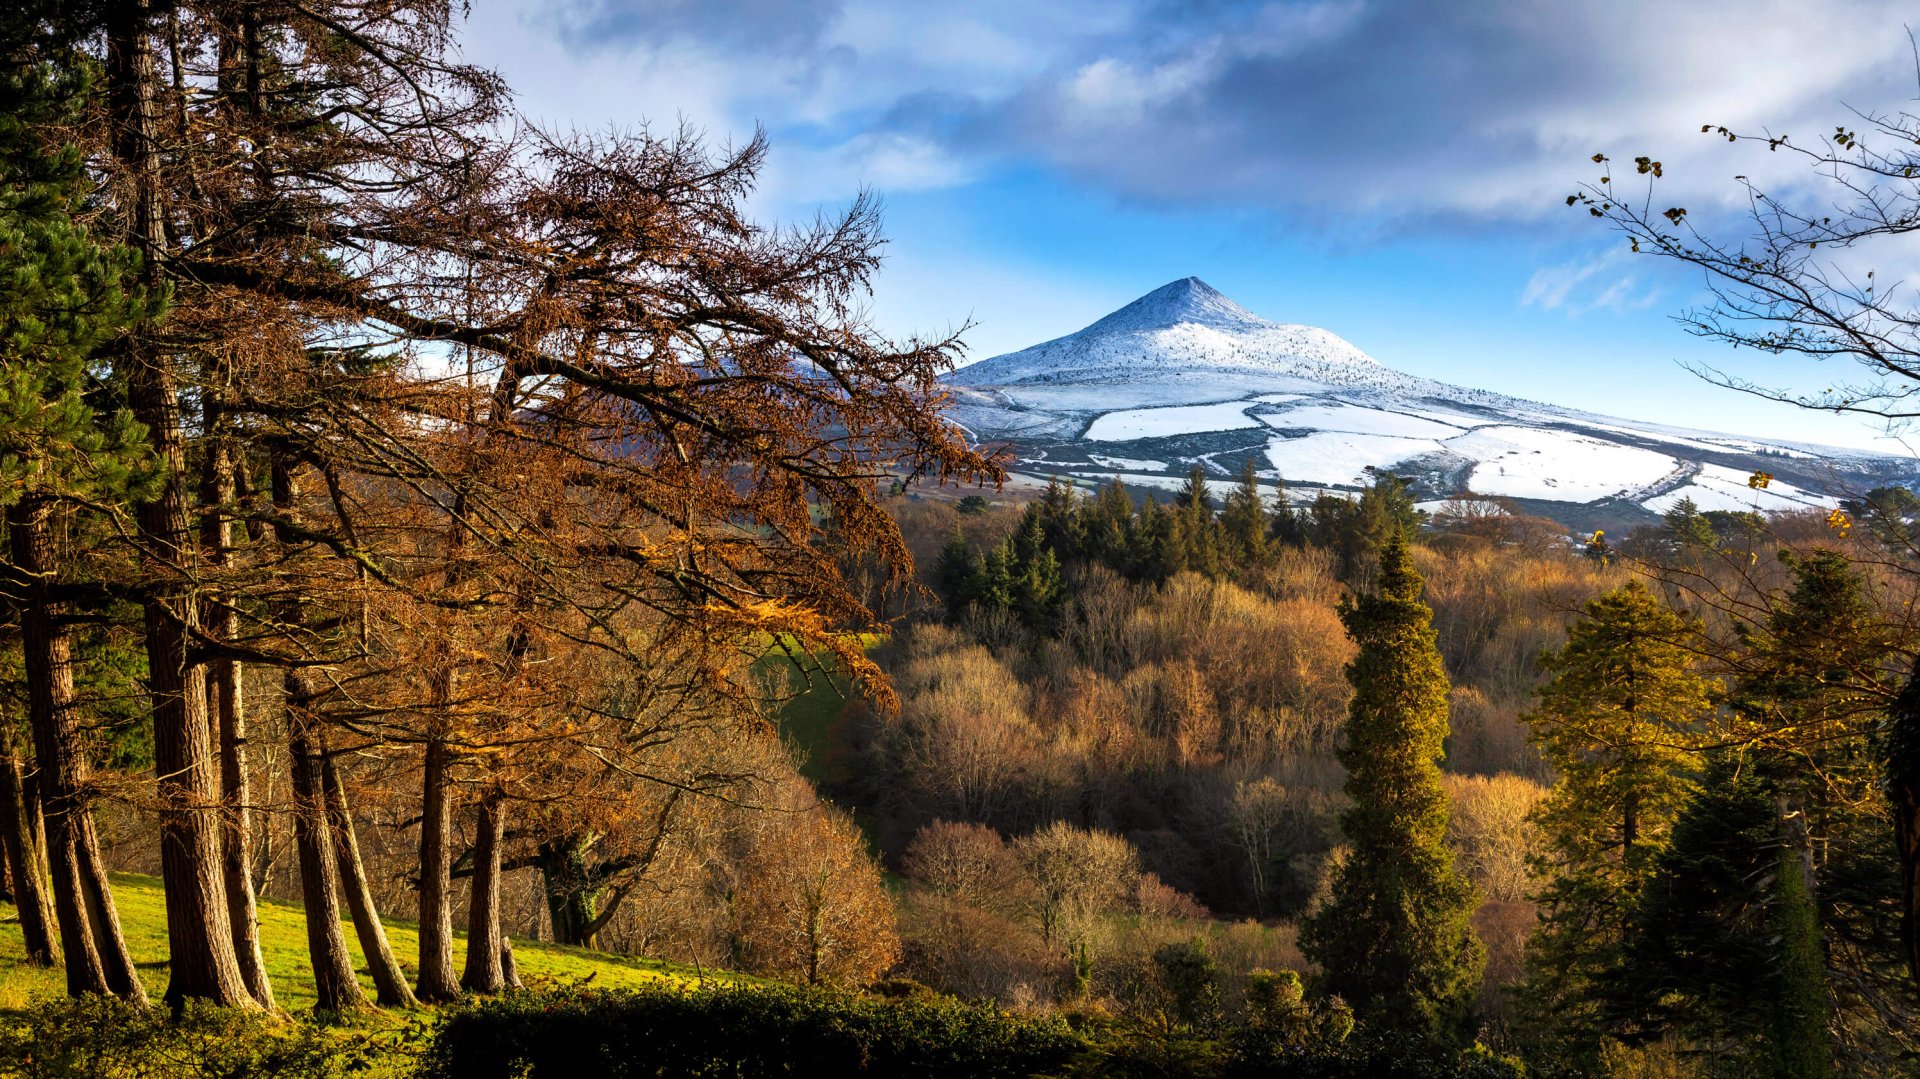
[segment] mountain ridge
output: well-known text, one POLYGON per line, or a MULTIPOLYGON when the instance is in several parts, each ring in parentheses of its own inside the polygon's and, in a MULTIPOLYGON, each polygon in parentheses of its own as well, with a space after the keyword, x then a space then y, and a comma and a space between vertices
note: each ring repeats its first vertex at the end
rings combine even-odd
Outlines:
POLYGON ((1073 333, 959 368, 948 376, 953 418, 978 441, 1004 443, 1014 451, 1020 471, 1095 481, 1114 475, 1138 486, 1169 486, 1195 462, 1223 483, 1252 457, 1259 477, 1305 494, 1356 489, 1378 468, 1409 476, 1432 499, 1467 494, 1500 496, 1572 523, 1625 523, 1659 513, 1684 496, 1705 508, 1812 509, 1834 506, 1840 496, 1920 475, 1913 460, 1856 450, 1643 423, 1441 382, 1388 368, 1330 331, 1304 324, 1274 322, 1251 312, 1195 276, 1164 284, 1073 333), (1756 470, 1777 478, 1761 488, 1746 485, 1756 470))

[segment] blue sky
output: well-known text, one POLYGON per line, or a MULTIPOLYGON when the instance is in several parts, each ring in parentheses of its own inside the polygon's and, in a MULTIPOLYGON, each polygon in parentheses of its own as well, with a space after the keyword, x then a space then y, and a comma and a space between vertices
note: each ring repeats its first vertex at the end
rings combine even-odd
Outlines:
MULTIPOLYGON (((888 332, 937 331, 969 319, 971 355, 979 359, 1072 331, 1168 280, 1195 274, 1267 318, 1326 326, 1393 367, 1449 381, 1643 420, 1906 452, 1862 421, 1808 413, 1708 386, 1681 365, 1721 365, 1757 382, 1816 391, 1850 372, 1727 350, 1689 338, 1670 318, 1700 296, 1699 277, 1625 253, 1622 241, 1563 203, 1578 184, 1596 176, 1589 154, 1652 154, 1667 163, 1662 196, 1732 223, 1739 173, 1777 191, 1819 193, 1818 179, 1787 159, 1701 136, 1704 122, 1813 138, 1862 111, 1913 107, 1915 57, 1898 3, 1661 0, 1310 0, 1275 3, 981 0, 966 4, 790 0, 479 0, 468 19, 467 58, 501 70, 532 117, 550 128, 693 124, 718 142, 766 129, 773 147, 755 207, 766 219, 803 219, 868 187, 884 199, 890 247, 871 311, 888 332)), ((1875 256, 1883 282, 1920 263, 1906 241, 1875 256)))

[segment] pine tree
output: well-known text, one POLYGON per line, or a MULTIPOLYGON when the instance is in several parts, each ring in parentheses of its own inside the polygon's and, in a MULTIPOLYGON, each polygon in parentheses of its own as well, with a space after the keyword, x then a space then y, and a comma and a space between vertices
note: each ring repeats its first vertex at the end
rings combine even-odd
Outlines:
POLYGON ((1221 526, 1214 514, 1204 466, 1195 462, 1184 485, 1176 498, 1177 511, 1172 531, 1178 538, 1176 544, 1180 552, 1175 570, 1184 569, 1210 576, 1218 576, 1222 567, 1221 549, 1222 545, 1221 526))
POLYGON ((1711 762, 1705 781, 1675 822, 1670 845, 1662 852, 1639 900, 1635 930, 1624 968, 1614 982, 1628 1033, 1638 1038, 1673 1031, 1728 1063, 1740 1059, 1742 1074, 1766 1074, 1785 1079, 1814 1079, 1834 1073, 1828 1034, 1828 1004, 1817 914, 1798 867, 1799 857, 1785 837, 1768 783, 1735 757, 1720 754, 1711 762))
POLYGON ((1043 513, 1036 504, 1024 514, 1020 528, 1008 538, 1006 558, 1010 577, 1010 607, 1025 627, 1043 635, 1051 635, 1056 628, 1064 595, 1058 558, 1047 538, 1043 513))
POLYGON ((133 284, 140 264, 135 251, 100 243, 77 218, 94 187, 77 148, 59 143, 94 93, 91 77, 52 10, 25 3, 0 20, 0 504, 6 515, 5 591, 20 630, 39 794, 44 802, 47 858, 69 993, 114 993, 139 1002, 146 999, 122 935, 92 819, 91 747, 76 695, 70 603, 60 596, 65 557, 56 539, 83 506, 127 501, 150 493, 160 473, 144 449, 144 432, 117 400, 94 351, 126 327, 161 314, 161 296, 133 284))
POLYGON ((1701 513, 1697 505, 1691 498, 1682 497, 1663 516, 1664 527, 1669 539, 1680 552, 1695 552, 1712 551, 1718 547, 1718 540, 1710 520, 1701 513))
POLYGON ((1258 484, 1254 458, 1248 457, 1243 464, 1237 489, 1226 498, 1221 515, 1221 526, 1231 553, 1240 568, 1258 568, 1266 565, 1270 555, 1266 512, 1258 484))
POLYGON ((1361 1018, 1398 1030, 1443 1037, 1461 1034, 1481 973, 1485 953, 1469 921, 1477 901, 1471 884, 1458 871, 1446 840, 1449 806, 1438 768, 1448 730, 1448 683, 1431 624, 1431 610, 1422 600, 1423 581, 1413 566, 1404 534, 1394 533, 1382 548, 1377 592, 1343 604, 1339 615, 1360 651, 1346 669, 1353 691, 1341 760, 1348 772, 1345 788, 1353 804, 1340 818, 1352 851, 1336 872, 1330 900, 1304 924, 1302 947, 1322 968, 1326 989, 1343 997, 1361 1018))
POLYGON ((1529 1011, 1544 1019, 1554 1036, 1590 1050, 1608 1025, 1595 987, 1617 973, 1631 932, 1635 903, 1694 784, 1695 757, 1686 749, 1713 715, 1717 686, 1700 672, 1687 643, 1701 631, 1697 621, 1675 612, 1636 580, 1589 601, 1561 649, 1541 657, 1547 679, 1538 692, 1538 706, 1526 716, 1533 741, 1557 776, 1555 786, 1534 812, 1546 848, 1535 869, 1547 880, 1539 896, 1542 923, 1529 943, 1527 990, 1519 996, 1529 1011))
POLYGON ((1893 929, 1898 919, 1899 867, 1876 743, 1876 729, 1892 689, 1883 661, 1896 641, 1873 610, 1864 577, 1840 552, 1817 550, 1799 557, 1783 556, 1794 573, 1793 587, 1775 601, 1764 625, 1748 633, 1748 651, 1733 692, 1730 737, 1743 743, 1750 767, 1772 797, 1797 884, 1817 914, 1808 945, 1817 953, 1816 972, 1835 969, 1832 987, 1847 1009, 1867 1016, 1911 997, 1904 984, 1902 950, 1893 929), (1827 941, 1837 941, 1829 964, 1827 941))
POLYGON ((974 593, 977 581, 974 575, 976 552, 957 526, 950 533, 938 554, 933 570, 933 587, 941 599, 950 620, 958 620, 977 597, 974 593))

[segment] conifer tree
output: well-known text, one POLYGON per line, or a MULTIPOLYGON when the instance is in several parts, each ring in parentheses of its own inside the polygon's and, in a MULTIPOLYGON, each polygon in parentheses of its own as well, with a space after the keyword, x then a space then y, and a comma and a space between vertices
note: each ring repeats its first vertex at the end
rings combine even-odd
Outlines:
POLYGON ((92 187, 79 150, 48 135, 73 131, 95 86, 53 11, 29 3, 11 12, 0 25, 0 505, 6 512, 7 553, 0 575, 20 629, 37 780, 46 820, 46 851, 69 993, 112 993, 146 1001, 120 930, 90 807, 90 747, 76 697, 70 602, 61 596, 63 556, 56 538, 77 507, 137 497, 152 489, 158 473, 144 449, 143 432, 106 382, 94 351, 129 325, 161 313, 160 295, 133 285, 140 258, 128 248, 100 243, 77 218, 92 187))
POLYGON ((1030 507, 1023 517, 1021 528, 1005 540, 1010 580, 1010 607, 1024 626, 1041 634, 1051 634, 1055 628, 1063 598, 1059 560, 1047 537, 1042 514, 1037 507, 1030 507))
POLYGON ((1341 760, 1348 772, 1345 788, 1353 804, 1340 818, 1352 851, 1334 875, 1331 899, 1304 924, 1302 949, 1322 967, 1326 989, 1343 997, 1361 1018, 1394 1029, 1430 1036, 1458 1036, 1463 1030, 1484 962, 1484 951, 1469 921, 1477 902, 1473 887, 1458 871, 1446 839, 1449 805, 1438 768, 1449 729, 1448 684, 1422 588, 1403 533, 1395 532, 1382 548, 1377 591, 1342 604, 1340 615, 1359 652, 1346 669, 1353 691, 1341 760))
POLYGON ((1548 681, 1540 688, 1538 706, 1526 717, 1533 741, 1557 776, 1555 786, 1534 812, 1546 845, 1536 869, 1547 882, 1539 894, 1541 924, 1529 944, 1526 1006, 1548 1020, 1556 1037, 1591 1046, 1607 1022, 1599 1007, 1596 986, 1619 970, 1638 896, 1693 785, 1695 759, 1687 749, 1713 714, 1716 685, 1700 672, 1687 642, 1701 631, 1697 620, 1676 613, 1636 580, 1590 601, 1561 648, 1541 658, 1548 681))
POLYGON ((1718 539, 1710 521, 1699 509, 1696 503, 1690 498, 1682 497, 1663 516, 1663 524, 1669 539, 1680 552, 1709 552, 1718 547, 1718 539))
POLYGON ((1638 902, 1635 931, 1618 984, 1626 1033, 1639 1038, 1673 1031, 1726 1062, 1740 1061, 1741 1074, 1763 1074, 1785 1079, 1817 1079, 1834 1073, 1828 1034, 1828 1003, 1817 913, 1798 867, 1799 857, 1785 837, 1768 782, 1732 755, 1718 755, 1711 763, 1700 790, 1685 806, 1638 902))
POLYGON ((1251 456, 1243 462, 1238 488, 1226 498, 1221 515, 1221 526, 1232 554, 1241 566, 1257 568, 1265 564, 1269 557, 1269 537, 1264 503, 1258 486, 1255 462, 1251 456))

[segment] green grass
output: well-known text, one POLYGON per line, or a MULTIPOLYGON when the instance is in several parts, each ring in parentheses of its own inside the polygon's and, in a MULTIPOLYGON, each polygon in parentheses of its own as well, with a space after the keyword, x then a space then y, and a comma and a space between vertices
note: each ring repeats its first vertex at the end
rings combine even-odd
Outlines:
MULTIPOLYGON (((596 987, 633 988, 666 979, 686 983, 714 977, 738 979, 723 972, 705 972, 661 961, 616 956, 552 944, 514 939, 516 966, 525 982, 577 983, 590 979, 596 987)), ((263 899, 259 907, 262 951, 278 1007, 294 1013, 309 1011, 317 1000, 308 960, 303 907, 297 904, 263 899)), ((130 950, 152 999, 162 996, 168 976, 164 895, 158 878, 119 873, 113 877, 115 900, 130 950)), ((64 976, 60 971, 27 966, 17 915, 10 905, 0 903, 0 1010, 14 1010, 64 992, 64 976)), ((419 936, 414 922, 385 919, 391 946, 412 979, 419 936)), ((351 927, 345 933, 370 1001, 374 991, 351 927)), ((464 943, 456 943, 456 963, 464 956, 464 943)))
MULTIPOLYGON (((788 691, 795 694, 779 709, 778 720, 782 735, 800 752, 800 772, 811 781, 831 787, 853 778, 853 763, 847 752, 843 729, 845 707, 857 695, 831 655, 819 657, 828 669, 812 671, 810 681, 783 652, 772 646, 756 663, 762 670, 783 674, 788 691)), ((864 646, 870 650, 886 640, 874 633, 862 636, 864 646)))

